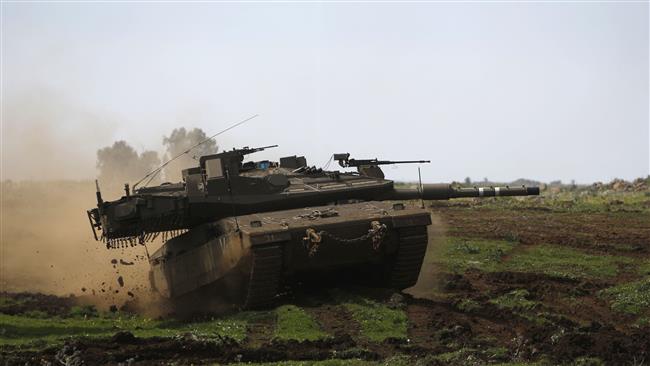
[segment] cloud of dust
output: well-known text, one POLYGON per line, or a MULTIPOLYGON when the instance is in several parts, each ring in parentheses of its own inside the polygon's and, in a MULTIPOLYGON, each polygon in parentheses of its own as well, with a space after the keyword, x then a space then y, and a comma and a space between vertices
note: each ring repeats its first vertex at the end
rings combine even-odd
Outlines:
POLYGON ((90 181, 5 182, 0 182, 1 192, 0 207, 2 216, 0 288, 4 291, 16 292, 20 291, 39 292, 58 295, 74 294, 80 296, 88 295, 88 301, 102 307, 122 303, 136 296, 149 292, 148 275, 148 264, 144 248, 140 246, 121 250, 107 250, 103 243, 94 241, 85 210, 95 206, 94 183, 90 181))
MULTIPOLYGON (((103 308, 128 302, 137 303, 139 308, 151 308, 151 304, 160 302, 151 292, 148 277, 149 266, 143 246, 108 251, 103 243, 94 241, 86 211, 96 206, 94 181, 90 180, 47 180, 47 172, 40 180, 24 181, 1 181, 0 212, 1 227, 0 240, 0 290, 15 292, 24 291, 63 295, 73 294, 82 297, 82 302, 96 305, 103 308)), ((113 200, 123 195, 123 183, 139 179, 159 164, 158 154, 153 151, 147 151, 139 154, 124 141, 120 141, 96 151, 100 183, 104 199, 113 200)), ((192 144, 193 137, 204 135, 203 131, 194 128, 189 136, 174 138, 173 146, 192 144)), ((152 243, 148 245, 150 253, 162 244, 152 243)), ((29 159, 34 157, 20 158, 23 164, 29 165, 29 159)), ((44 162, 37 162, 37 166, 48 161, 45 153, 44 162)))
POLYGON ((106 112, 97 113, 54 92, 40 87, 27 92, 8 95, 3 102, 2 135, 2 180, 9 179, 15 180, 90 179, 96 175, 95 162, 97 146, 110 142, 117 127, 115 120, 106 112))
MULTIPOLYGON (((103 244, 94 240, 85 211, 96 206, 93 179, 98 173, 104 199, 113 200, 123 195, 123 183, 136 181, 160 164, 160 154, 154 151, 137 152, 125 140, 111 143, 117 124, 107 112, 96 113, 64 97, 59 93, 43 88, 34 88, 27 92, 14 93, 3 100, 3 110, 0 197, 0 291, 24 291, 63 295, 73 294, 81 297, 82 301, 106 308, 110 305, 119 305, 136 298, 141 303, 148 303, 153 296, 148 281, 149 264, 143 246, 108 251, 103 244)), ((169 154, 184 150, 207 137, 201 129, 176 129, 163 140, 169 154)), ((210 153, 216 151, 216 143, 212 141, 192 154, 210 153)), ((156 249, 161 243, 148 244, 150 252, 156 249)), ((191 165, 197 165, 190 155, 191 165)))
POLYGON ((446 238, 447 226, 438 215, 431 213, 432 224, 428 227, 428 236, 429 240, 423 264, 416 285, 405 291, 415 297, 432 299, 441 286, 440 269, 439 265, 436 260, 440 255, 443 249, 446 238))

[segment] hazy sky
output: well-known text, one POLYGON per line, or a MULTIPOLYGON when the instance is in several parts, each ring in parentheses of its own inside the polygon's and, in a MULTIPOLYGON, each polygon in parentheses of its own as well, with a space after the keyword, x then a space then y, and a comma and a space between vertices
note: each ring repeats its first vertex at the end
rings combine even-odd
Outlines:
MULTIPOLYGON (((548 181, 558 179, 585 182, 644 176, 650 171, 649 92, 649 3, 489 3, 244 3, 2 3, 2 179, 94 178, 96 150, 122 138, 140 150, 162 148, 162 137, 176 127, 200 127, 210 134, 255 113, 262 116, 224 135, 218 141, 221 147, 280 144, 275 151, 257 155, 261 158, 306 154, 309 163, 322 166, 334 152, 349 152, 359 158, 402 159, 432 159, 432 164, 421 167, 426 182, 472 179, 511 180, 522 177, 548 181)), ((417 167, 386 168, 388 178, 417 180, 417 167)))

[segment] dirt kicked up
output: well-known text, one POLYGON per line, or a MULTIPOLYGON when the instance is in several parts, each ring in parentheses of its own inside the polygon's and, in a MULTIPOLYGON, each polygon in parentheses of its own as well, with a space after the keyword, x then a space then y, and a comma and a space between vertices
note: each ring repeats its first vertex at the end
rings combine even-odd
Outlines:
POLYGON ((281 298, 275 309, 178 320, 169 317, 152 319, 128 312, 127 307, 112 313, 81 305, 77 298, 29 294, 4 293, 0 305, 0 360, 4 364, 222 364, 257 363, 314 365, 472 365, 495 364, 520 365, 640 365, 650 363, 650 211, 650 195, 636 193, 630 205, 627 194, 615 195, 601 207, 567 207, 548 201, 524 207, 515 199, 511 205, 467 202, 462 205, 435 204, 431 209, 447 230, 434 233, 438 239, 430 246, 418 285, 404 293, 358 288, 329 289, 299 288, 281 298))

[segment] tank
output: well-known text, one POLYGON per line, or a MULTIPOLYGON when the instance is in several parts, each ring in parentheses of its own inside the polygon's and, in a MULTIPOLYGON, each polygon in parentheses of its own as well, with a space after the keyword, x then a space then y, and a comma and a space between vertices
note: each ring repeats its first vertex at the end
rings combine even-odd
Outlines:
POLYGON ((332 155, 341 168, 352 168, 356 171, 325 170, 309 166, 303 156, 282 157, 278 161, 245 161, 246 156, 274 146, 243 148, 200 157, 197 166, 182 171, 182 182, 141 188, 125 186, 125 195, 116 201, 104 201, 97 183, 97 207, 86 211, 95 239, 104 242, 109 249, 143 245, 162 237, 163 245, 149 256, 151 286, 165 297, 180 298, 200 293, 226 281, 231 285, 225 293, 211 293, 235 300, 242 308, 261 308, 269 305, 289 286, 307 278, 328 279, 335 284, 361 281, 366 285, 400 290, 413 286, 417 281, 428 243, 427 228, 431 223, 430 213, 424 208, 423 200, 445 200, 453 198, 539 195, 539 187, 455 187, 450 184, 419 184, 417 188, 397 188, 394 182, 385 178, 381 165, 408 163, 425 163, 429 161, 386 161, 375 159, 352 159, 348 153, 332 155))

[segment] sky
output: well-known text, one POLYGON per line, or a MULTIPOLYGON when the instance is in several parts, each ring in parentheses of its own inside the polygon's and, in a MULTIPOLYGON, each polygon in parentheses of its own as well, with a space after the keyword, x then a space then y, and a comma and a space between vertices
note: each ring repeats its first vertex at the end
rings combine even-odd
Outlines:
MULTIPOLYGON (((589 182, 645 176, 650 172, 649 71, 649 6, 648 2, 385 3, 1 3, 2 121, 1 179, 84 179, 96 177, 96 150, 123 139, 139 150, 162 150, 162 137, 177 127, 198 127, 211 135, 256 113, 261 116, 217 138, 221 148, 278 144, 278 148, 256 155, 261 160, 291 155, 306 155, 308 163, 322 167, 333 153, 349 152, 354 157, 390 160, 429 159, 432 163, 421 166, 423 182, 442 182, 462 179, 508 181, 519 178, 589 182)), ((406 165, 384 169, 389 179, 417 181, 417 166, 406 165)))

